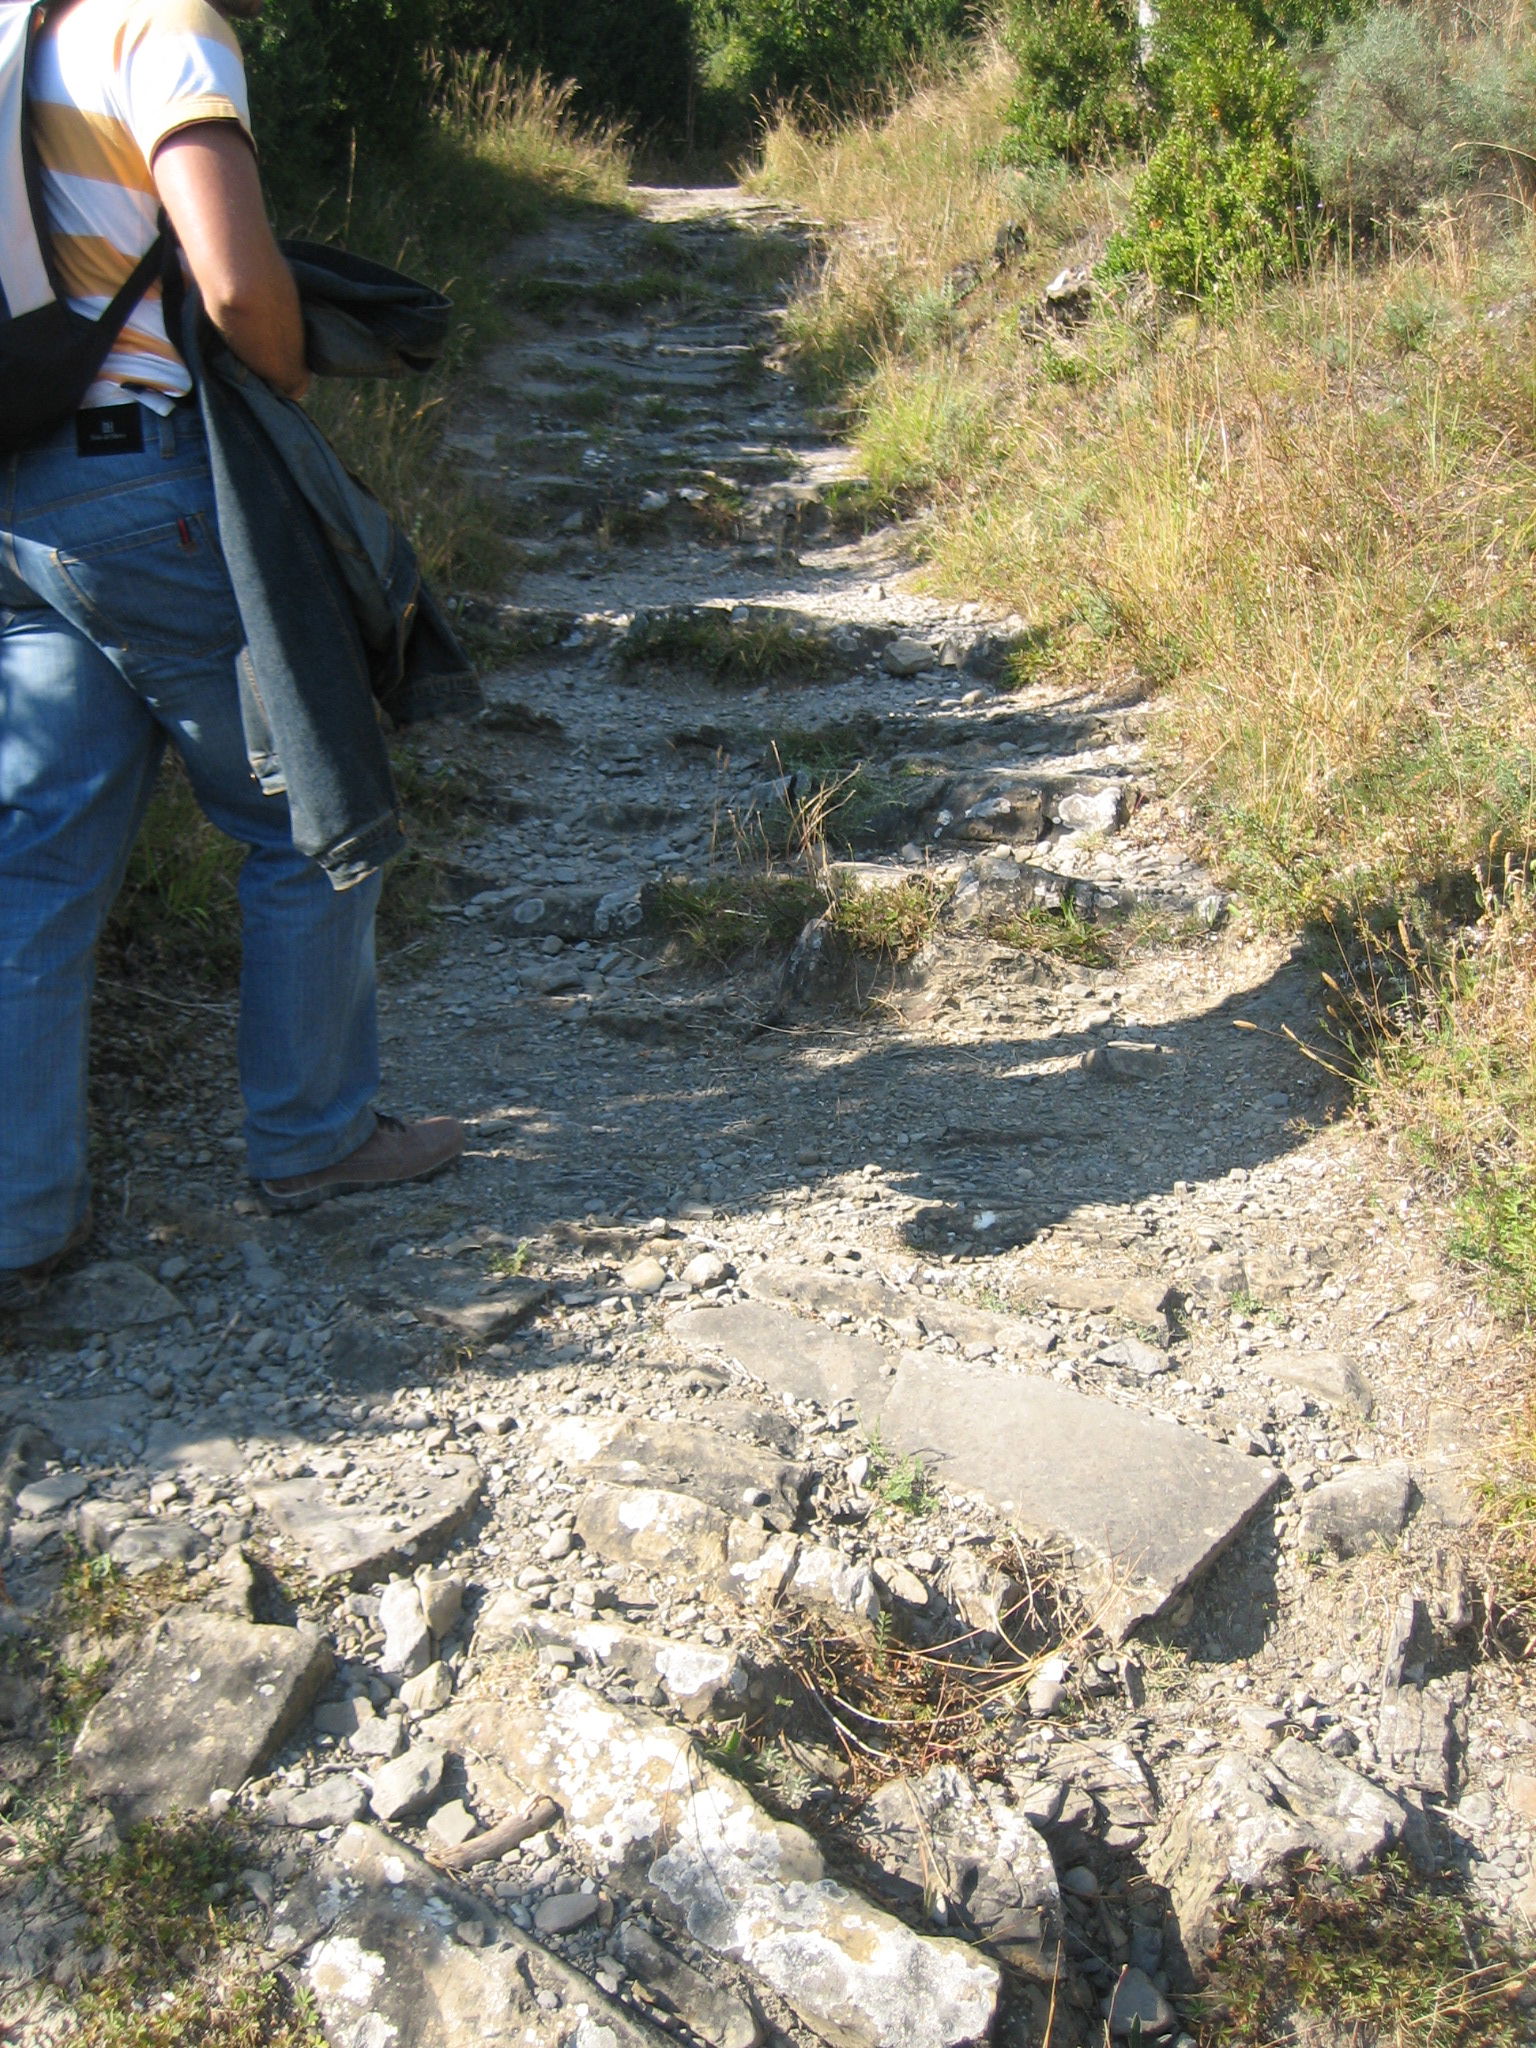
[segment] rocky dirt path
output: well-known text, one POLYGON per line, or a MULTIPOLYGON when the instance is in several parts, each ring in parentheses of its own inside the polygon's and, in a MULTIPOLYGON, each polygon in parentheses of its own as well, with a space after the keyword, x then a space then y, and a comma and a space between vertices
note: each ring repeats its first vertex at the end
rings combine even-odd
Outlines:
POLYGON ((857 467, 774 366, 778 311, 805 229, 740 191, 641 191, 636 219, 566 221, 511 253, 519 332, 494 353, 454 441, 520 540, 515 594, 468 616, 488 654, 490 711, 468 732, 432 734, 419 773, 464 804, 453 908, 388 977, 389 1106, 470 1118, 470 1156, 436 1185, 273 1222, 240 1192, 218 1009, 182 1095, 115 1112, 102 1254, 5 1354, 18 1506, 7 1565, 17 1656, 2 1685, 0 1976, 12 2039, 71 2039, 70 1988, 89 1966, 88 1863, 129 1819, 208 1805, 245 1826, 245 1935, 312 1989, 333 2044, 912 2043, 1181 2036, 1220 1884, 1271 1881, 1305 1847, 1356 1870, 1394 1843, 1463 1871, 1476 1901, 1524 1942, 1535 1905, 1536 1715, 1511 1668, 1481 1659, 1466 1552, 1469 1472, 1515 1383, 1495 1329, 1434 1252, 1444 1224, 1338 1110, 1309 1039, 1316 977, 1286 945, 1238 936, 1143 748, 1143 704, 1007 681, 1029 625, 923 596, 889 527, 863 531, 857 467), (60 1805, 29 1665, 75 1542, 124 1566, 163 1619, 119 1638, 79 1741, 74 1860, 39 1846, 60 1805), (861 956, 823 919, 782 955, 700 964, 677 940, 681 880, 717 884, 716 913, 745 916, 818 818, 811 881, 864 905, 943 905, 914 958, 861 956))

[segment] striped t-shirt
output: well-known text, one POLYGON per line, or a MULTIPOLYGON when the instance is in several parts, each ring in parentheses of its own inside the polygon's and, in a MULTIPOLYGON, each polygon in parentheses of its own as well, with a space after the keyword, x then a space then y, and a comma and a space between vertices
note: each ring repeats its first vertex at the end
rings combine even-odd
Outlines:
MULTIPOLYGON (((159 206, 149 166, 156 148, 175 132, 203 121, 236 121, 249 133, 249 109, 241 54, 232 28, 207 0, 73 0, 44 31, 37 54, 32 105, 33 130, 43 170, 43 196, 64 292, 73 308, 92 317, 102 311, 155 240, 159 206)), ((157 283, 133 311, 84 402, 90 407, 120 402, 128 385, 159 411, 191 389, 188 373, 168 341, 157 283)))

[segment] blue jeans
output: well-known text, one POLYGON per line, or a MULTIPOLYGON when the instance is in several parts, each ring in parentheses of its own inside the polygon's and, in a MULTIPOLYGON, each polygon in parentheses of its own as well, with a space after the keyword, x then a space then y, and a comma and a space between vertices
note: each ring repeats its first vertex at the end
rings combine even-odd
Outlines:
POLYGON ((166 740, 176 747, 206 817, 248 849, 239 880, 243 938, 239 1057, 250 1174, 278 1179, 335 1164, 371 1135, 378 1066, 373 930, 379 875, 340 892, 293 845, 285 797, 263 793, 247 761, 236 683, 244 637, 219 547, 202 426, 191 406, 163 422, 143 408, 144 452, 80 456, 73 425, 37 448, 0 460, 0 1271, 48 1258, 65 1244, 88 1208, 86 1069, 95 948, 148 800, 166 740))

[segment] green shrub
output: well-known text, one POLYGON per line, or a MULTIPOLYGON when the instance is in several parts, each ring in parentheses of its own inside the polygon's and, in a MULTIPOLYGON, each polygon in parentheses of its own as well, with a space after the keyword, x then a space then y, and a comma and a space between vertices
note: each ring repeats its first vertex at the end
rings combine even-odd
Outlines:
POLYGON ((1246 8, 1230 4, 1183 10, 1158 58, 1159 89, 1169 106, 1168 127, 1132 192, 1129 225, 1110 242, 1105 265, 1110 272, 1144 272, 1169 290, 1200 297, 1226 295, 1294 267, 1311 237, 1309 192, 1295 133, 1305 93, 1301 78, 1280 45, 1257 30, 1246 8))
POLYGON ((1520 82, 1508 50, 1488 37, 1460 43, 1441 36, 1421 14, 1409 8, 1378 6, 1338 32, 1330 47, 1331 65, 1304 126, 1305 144, 1321 201, 1334 217, 1368 226, 1413 214, 1424 204, 1472 180, 1501 142, 1524 140, 1520 82))
POLYGON ((798 98, 830 111, 844 111, 888 89, 912 63, 964 32, 972 18, 968 0, 830 0, 692 0, 701 79, 718 108, 723 101, 737 108, 798 98))
POLYGON ((1014 0, 1005 19, 1005 41, 1019 68, 1019 94, 1008 115, 1011 132, 1008 154, 1017 162, 1036 163, 1060 160, 1077 163, 1100 160, 1143 139, 1149 111, 1139 72, 1138 35, 1133 10, 1119 0, 1014 0))

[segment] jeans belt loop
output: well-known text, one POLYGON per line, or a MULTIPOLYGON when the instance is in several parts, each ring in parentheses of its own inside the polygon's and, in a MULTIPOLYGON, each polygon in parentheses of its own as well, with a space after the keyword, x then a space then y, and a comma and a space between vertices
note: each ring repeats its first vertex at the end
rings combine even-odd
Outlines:
POLYGON ((176 451, 176 426, 174 412, 158 416, 158 427, 161 457, 166 460, 174 458, 176 451))

